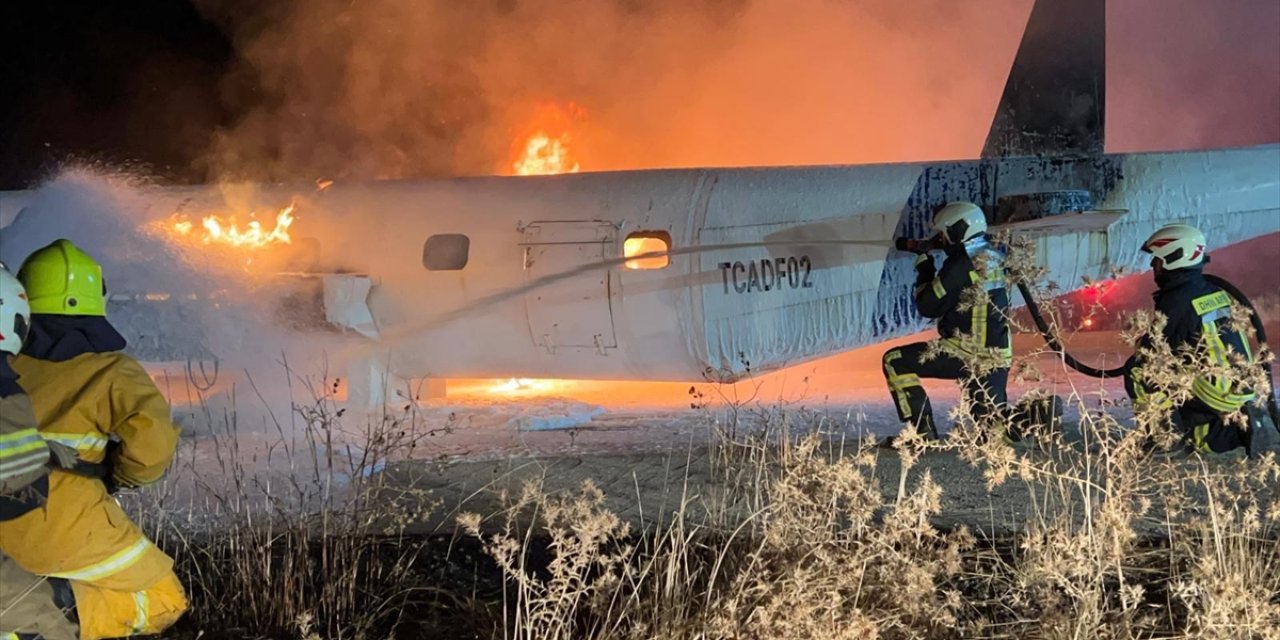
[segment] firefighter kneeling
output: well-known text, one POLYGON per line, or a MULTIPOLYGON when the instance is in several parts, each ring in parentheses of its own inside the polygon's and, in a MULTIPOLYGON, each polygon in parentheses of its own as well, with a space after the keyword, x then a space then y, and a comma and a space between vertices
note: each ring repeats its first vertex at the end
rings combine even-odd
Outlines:
MULTIPOLYGON (((914 425, 925 439, 937 439, 938 435, 929 398, 920 382, 921 378, 961 380, 975 417, 981 419, 1006 409, 1008 373, 1012 358, 1012 343, 1006 317, 1009 301, 1003 269, 1003 256, 990 245, 986 235, 987 225, 983 211, 971 202, 952 202, 940 209, 934 217, 932 228, 937 232, 935 240, 919 248, 901 247, 921 253, 916 262, 915 300, 922 316, 937 319, 944 350, 931 359, 924 358, 929 342, 913 343, 888 351, 883 358, 883 368, 900 420, 914 425), (971 371, 966 359, 986 358, 993 355, 999 360, 986 372, 971 371), (941 246, 946 256, 940 271, 936 270, 931 256, 927 253, 928 245, 941 246), (965 304, 962 298, 964 292, 976 287, 986 292, 975 305, 965 304)), ((890 438, 882 444, 892 446, 894 439, 890 438)))
MULTIPOLYGON (((10 365, 10 358, 20 353, 30 325, 30 310, 23 286, 0 263, 0 522, 16 519, 45 506, 48 497, 50 465, 71 464, 76 460, 74 451, 46 442, 40 435, 32 406, 10 365)), ((66 586, 29 573, 4 554, 5 540, 0 537, 0 640, 29 639, 37 634, 45 640, 75 640, 77 633, 76 624, 63 612, 72 606, 70 590, 66 586)))
MULTIPOLYGON (((109 494, 108 487, 140 487, 161 479, 171 461, 180 432, 170 419, 169 406, 139 363, 121 352, 126 342, 105 317, 106 296, 100 265, 69 241, 59 240, 29 256, 17 275, 26 290, 32 315, 29 337, 13 364, 28 395, 44 440, 76 448, 80 461, 74 470, 54 469, 49 476, 47 505, 0 524, 0 551, 27 572, 47 578, 57 595, 60 585, 69 585, 81 640, 157 633, 172 625, 188 607, 183 589, 172 569, 173 560, 148 540, 109 494)), ((6 613, 0 633, 27 631, 26 622, 6 613)), ((67 604, 46 597, 47 602, 21 602, 23 612, 40 605, 57 612, 67 604)))
MULTIPOLYGON (((1218 368, 1220 373, 1231 365, 1229 353, 1239 354, 1237 360, 1246 363, 1254 362, 1247 338, 1231 327, 1231 297, 1205 279, 1202 270, 1208 260, 1203 233, 1183 223, 1160 228, 1142 246, 1143 251, 1153 256, 1151 264, 1158 289, 1154 295, 1155 309, 1168 318, 1162 336, 1177 358, 1179 367, 1201 367, 1192 361, 1197 353, 1207 356, 1209 368, 1218 368)), ((1169 420, 1190 449, 1203 453, 1219 453, 1249 446, 1248 431, 1230 423, 1227 417, 1240 412, 1255 398, 1254 392, 1228 376, 1207 374, 1196 376, 1191 386, 1191 398, 1176 406, 1154 381, 1160 377, 1142 353, 1153 346, 1152 338, 1146 336, 1126 365, 1125 387, 1138 413, 1150 407, 1169 412, 1169 420)))

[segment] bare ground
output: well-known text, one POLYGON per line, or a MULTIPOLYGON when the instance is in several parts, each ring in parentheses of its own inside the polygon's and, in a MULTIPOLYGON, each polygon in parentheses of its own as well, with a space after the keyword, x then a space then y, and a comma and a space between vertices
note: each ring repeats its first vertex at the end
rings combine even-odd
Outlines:
MULTIPOLYGON (((478 461, 470 460, 431 463, 410 461, 394 464, 385 471, 395 478, 394 484, 429 490, 438 502, 434 510, 414 531, 421 533, 452 532, 458 514, 471 511, 485 516, 502 512, 504 500, 518 495, 524 482, 539 480, 546 492, 570 491, 592 480, 607 495, 607 506, 639 531, 669 522, 683 508, 686 522, 723 521, 710 518, 725 509, 738 510, 743 517, 750 512, 750 505, 725 504, 727 470, 714 468, 720 458, 704 445, 691 443, 686 447, 658 451, 608 454, 527 456, 478 461)), ((1035 515, 1046 495, 1056 495, 1045 486, 1015 479, 990 488, 980 468, 961 459, 954 451, 926 452, 907 476, 908 487, 926 472, 943 486, 943 509, 933 523, 946 530, 962 525, 988 537, 999 538, 1018 533, 1035 515)), ((893 450, 877 451, 875 474, 886 500, 893 501, 899 489, 901 459, 893 450)), ((1085 446, 1077 439, 1065 448, 1046 451, 1029 444, 1020 446, 1018 455, 1067 463, 1083 454, 1085 446)), ((1214 467, 1247 463, 1242 453, 1188 458, 1181 465, 1214 467)), ((828 455, 839 456, 855 451, 857 442, 828 442, 828 455)), ((1280 451, 1273 432, 1264 444, 1267 451, 1280 451)))

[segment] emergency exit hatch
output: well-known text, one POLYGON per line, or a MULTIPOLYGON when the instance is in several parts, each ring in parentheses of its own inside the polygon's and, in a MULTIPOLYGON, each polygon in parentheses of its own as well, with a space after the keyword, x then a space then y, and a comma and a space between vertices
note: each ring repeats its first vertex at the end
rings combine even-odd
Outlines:
MULTIPOLYGON (((613 320, 612 301, 614 285, 610 268, 599 268, 586 270, 551 284, 531 290, 524 295, 532 341, 552 353, 565 349, 592 349, 604 354, 617 347, 613 320)), ((595 221, 534 222, 524 228, 524 267, 526 283, 601 262, 611 256, 616 239, 616 229, 612 224, 595 221)))

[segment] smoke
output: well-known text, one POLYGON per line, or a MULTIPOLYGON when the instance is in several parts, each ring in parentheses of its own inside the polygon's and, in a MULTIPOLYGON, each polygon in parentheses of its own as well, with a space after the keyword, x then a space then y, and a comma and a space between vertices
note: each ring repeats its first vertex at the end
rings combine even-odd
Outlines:
MULTIPOLYGON (((587 116, 573 125, 572 153, 585 169, 844 163, 973 157, 979 150, 1034 0, 476 0, 468 3, 443 0, 192 0, 185 2, 86 8, 72 25, 47 3, 4 3, 5 24, 21 25, 5 69, 16 92, 0 110, 0 185, 27 185, 69 159, 140 164, 144 171, 170 181, 420 177, 508 172, 514 140, 537 122, 540 105, 581 105, 587 116)), ((1280 142, 1280 4, 1272 0, 1119 0, 1108 2, 1108 151, 1134 151, 1280 142)))
POLYGON ((507 171, 514 136, 528 127, 539 105, 575 103, 587 112, 574 131, 574 152, 586 170, 693 166, 819 164, 973 157, 981 148, 1030 8, 1030 0, 959 3, 948 0, 839 2, 835 0, 566 0, 562 1, 490 0, 463 3, 444 0, 315 0, 269 3, 204 0, 202 11, 230 32, 240 61, 223 89, 232 111, 246 114, 218 135, 206 162, 213 175, 256 178, 367 178, 500 173, 507 171))
POLYGON ((0 194, 0 209, 20 209, 15 219, 0 228, 0 260, 15 271, 32 252, 64 237, 87 251, 102 265, 109 298, 108 318, 129 342, 129 352, 147 362, 217 359, 232 370, 249 367, 278 373, 278 361, 286 351, 305 364, 305 358, 323 359, 326 348, 338 348, 340 340, 322 334, 297 332, 291 323, 309 319, 307 305, 316 294, 314 284, 261 276, 282 270, 270 260, 291 255, 278 249, 264 256, 237 250, 221 252, 202 245, 177 243, 152 225, 189 206, 202 207, 198 199, 212 197, 222 201, 235 194, 195 190, 158 189, 134 176, 75 166, 53 177, 35 190, 16 194, 20 201, 5 202, 11 194, 0 194))
POLYGON ((77 167, 62 172, 27 194, 15 208, 20 211, 12 222, 0 229, 0 260, 16 269, 31 253, 59 238, 65 238, 83 247, 91 247, 96 260, 108 266, 111 280, 139 282, 143 290, 169 290, 187 282, 176 257, 164 243, 139 233, 138 229, 151 209, 159 204, 146 194, 144 183, 130 175, 105 173, 92 169, 77 167))
POLYGON ((1228 147, 1280 142, 1280 4, 1274 0, 1129 0, 1108 3, 1108 92, 1107 151, 1114 152, 1228 147))

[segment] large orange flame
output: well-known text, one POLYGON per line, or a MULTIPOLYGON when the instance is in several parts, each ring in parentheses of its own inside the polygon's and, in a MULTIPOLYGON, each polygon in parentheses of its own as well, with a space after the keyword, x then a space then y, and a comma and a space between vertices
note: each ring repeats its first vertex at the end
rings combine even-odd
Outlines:
MULTIPOLYGON (((268 230, 252 213, 248 214, 249 220, 242 224, 236 216, 226 217, 215 215, 205 215, 201 221, 199 241, 208 245, 219 245, 240 248, 256 249, 281 244, 290 244, 292 240, 288 231, 296 219, 293 215, 294 206, 292 204, 276 213, 273 226, 268 230)), ((174 237, 194 239, 195 224, 184 215, 176 214, 165 221, 160 222, 161 228, 174 237)))
POLYGON ((585 110, 573 103, 568 103, 567 107, 550 104, 541 105, 535 109, 534 117, 523 133, 517 137, 513 144, 513 152, 510 167, 514 175, 549 175, 579 172, 580 165, 571 146, 574 139, 571 129, 575 121, 579 121, 585 117, 585 110))
POLYGON ((516 175, 549 175, 579 172, 580 164, 572 159, 568 147, 571 137, 566 133, 554 139, 544 132, 538 131, 527 140, 523 155, 513 163, 513 169, 516 175))

